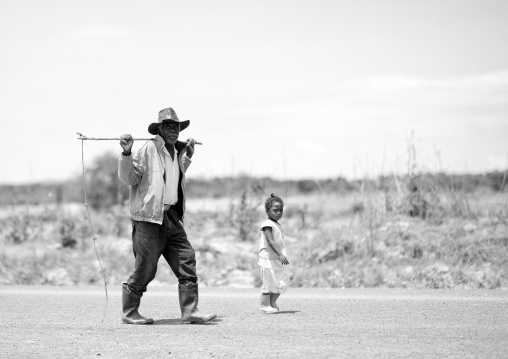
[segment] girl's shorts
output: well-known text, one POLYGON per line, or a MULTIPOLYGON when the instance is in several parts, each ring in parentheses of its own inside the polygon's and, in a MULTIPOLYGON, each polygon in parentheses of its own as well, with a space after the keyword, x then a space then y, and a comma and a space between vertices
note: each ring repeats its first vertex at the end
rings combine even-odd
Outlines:
POLYGON ((284 293, 288 287, 289 281, 289 274, 288 269, 279 262, 279 263, 275 260, 260 258, 258 264, 260 266, 262 282, 262 289, 261 287, 263 293, 284 293), (273 269, 276 268, 281 268, 279 269, 273 269))

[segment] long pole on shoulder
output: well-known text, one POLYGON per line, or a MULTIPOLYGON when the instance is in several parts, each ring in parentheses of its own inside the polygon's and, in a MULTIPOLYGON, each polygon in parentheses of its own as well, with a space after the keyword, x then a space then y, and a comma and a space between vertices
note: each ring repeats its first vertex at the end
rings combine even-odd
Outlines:
MULTIPOLYGON (((84 136, 84 135, 78 132, 77 135, 79 135, 78 140, 93 140, 97 141, 104 140, 121 140, 121 138, 96 138, 84 136)), ((143 141, 156 140, 153 138, 133 138, 133 140, 139 141, 143 141)), ((202 145, 202 142, 199 142, 195 141, 194 143, 197 145, 202 145)))

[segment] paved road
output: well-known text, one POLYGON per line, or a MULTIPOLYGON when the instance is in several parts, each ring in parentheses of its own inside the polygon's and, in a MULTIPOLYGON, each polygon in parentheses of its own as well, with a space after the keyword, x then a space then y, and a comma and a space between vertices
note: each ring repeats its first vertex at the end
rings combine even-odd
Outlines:
POLYGON ((508 291, 417 291, 382 289, 362 290, 344 289, 291 289, 280 299, 281 313, 273 315, 264 315, 258 312, 258 289, 201 288, 200 310, 218 312, 218 321, 207 325, 180 325, 177 292, 176 287, 150 288, 142 303, 142 314, 153 317, 156 321, 152 326, 136 326, 120 324, 120 287, 109 288, 109 302, 105 311, 105 294, 101 288, 21 287, 2 286, 0 290, 0 358, 269 358, 508 358, 508 291))

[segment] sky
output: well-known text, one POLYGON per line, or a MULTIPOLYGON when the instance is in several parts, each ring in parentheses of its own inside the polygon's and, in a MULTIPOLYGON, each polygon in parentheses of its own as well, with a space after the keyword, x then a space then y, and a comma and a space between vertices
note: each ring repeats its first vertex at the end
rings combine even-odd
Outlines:
MULTIPOLYGON (((7 0, 0 2, 0 122, 0 152, 3 158, 0 174, 0 185, 64 180, 81 175, 83 153, 85 168, 98 156, 108 153, 121 154, 119 141, 83 141, 77 140, 77 131, 89 137, 114 138, 129 132, 136 138, 149 138, 148 125, 156 121, 159 109, 173 107, 181 120, 190 120, 190 126, 179 135, 181 140, 192 137, 204 143, 197 147, 187 176, 197 178, 227 177, 241 174, 287 179, 355 178, 407 172, 409 148, 413 148, 418 169, 454 173, 481 173, 508 169, 508 1, 430 0, 354 0, 279 0, 107 1, 45 1, 7 0)), ((135 141, 134 150, 139 149, 144 141, 135 141)))

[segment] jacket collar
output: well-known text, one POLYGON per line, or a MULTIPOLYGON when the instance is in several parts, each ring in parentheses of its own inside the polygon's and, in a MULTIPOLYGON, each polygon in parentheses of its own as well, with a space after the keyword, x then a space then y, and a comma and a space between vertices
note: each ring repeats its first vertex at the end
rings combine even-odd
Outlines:
MULTIPOLYGON (((165 143, 161 136, 160 135, 156 135, 155 138, 155 144, 158 150, 158 151, 162 151, 163 146, 164 148, 165 143)), ((186 147, 186 143, 184 142, 178 141, 175 143, 175 147, 179 154, 180 153, 181 153, 184 148, 186 147)))

